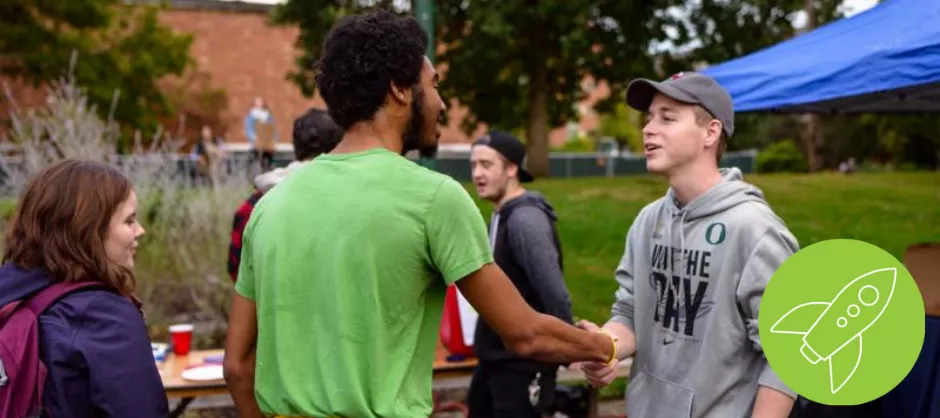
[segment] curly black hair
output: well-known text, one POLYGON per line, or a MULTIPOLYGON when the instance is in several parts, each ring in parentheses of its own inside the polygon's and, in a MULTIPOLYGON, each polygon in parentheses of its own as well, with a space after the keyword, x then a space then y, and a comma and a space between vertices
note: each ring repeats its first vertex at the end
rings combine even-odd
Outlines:
POLYGON ((295 158, 301 161, 310 159, 324 153, 330 152, 341 141, 343 134, 343 130, 335 124, 325 110, 311 108, 300 117, 295 120, 293 126, 293 143, 295 158))
POLYGON ((398 86, 414 86, 418 84, 429 40, 427 34, 414 17, 400 17, 382 9, 363 14, 345 17, 332 28, 324 41, 322 56, 319 61, 316 83, 334 121, 345 130, 355 123, 371 120, 383 104, 392 82, 398 86))

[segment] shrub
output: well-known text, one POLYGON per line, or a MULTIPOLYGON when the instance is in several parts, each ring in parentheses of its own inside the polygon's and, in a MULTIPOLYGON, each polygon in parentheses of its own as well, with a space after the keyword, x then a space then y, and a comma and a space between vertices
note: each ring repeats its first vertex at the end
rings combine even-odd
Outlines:
POLYGON ((643 123, 643 113, 629 107, 624 102, 618 102, 610 113, 602 114, 601 116, 599 132, 601 136, 613 137, 622 147, 626 147, 625 151, 630 151, 636 153, 641 153, 643 149, 643 135, 642 131, 643 123))
POLYGON ((561 147, 557 147, 552 151, 567 152, 593 152, 596 148, 594 141, 588 138, 578 135, 568 139, 561 147))
POLYGON ((808 165, 803 154, 791 139, 787 139, 775 143, 767 147, 758 155, 757 168, 759 172, 808 172, 808 165))
POLYGON ((168 79, 162 83, 167 99, 177 111, 177 117, 164 119, 163 123, 166 128, 176 136, 185 140, 187 147, 193 145, 198 137, 203 124, 210 126, 216 136, 225 137, 227 133, 224 129, 224 122, 229 118, 226 110, 228 106, 228 96, 226 90, 212 87, 211 77, 207 72, 194 71, 176 79, 168 79))
POLYGON ((0 222, 5 223, 25 182, 39 170, 54 161, 66 158, 78 158, 108 163, 119 167, 133 183, 139 200, 138 210, 147 233, 142 237, 136 263, 138 281, 137 294, 141 299, 155 338, 164 338, 167 324, 178 321, 193 322, 197 327, 197 345, 219 346, 222 342, 232 288, 226 272, 227 249, 233 212, 250 191, 245 168, 234 163, 212 187, 193 187, 188 171, 176 152, 177 146, 159 133, 145 149, 138 134, 130 153, 122 155, 117 153, 120 129, 113 121, 101 119, 89 102, 84 90, 78 87, 73 78, 67 77, 50 85, 46 107, 21 111, 16 109, 11 113, 12 129, 9 140, 18 147, 18 152, 10 156, 0 156, 0 165, 4 175, 2 208, 4 216, 0 222))

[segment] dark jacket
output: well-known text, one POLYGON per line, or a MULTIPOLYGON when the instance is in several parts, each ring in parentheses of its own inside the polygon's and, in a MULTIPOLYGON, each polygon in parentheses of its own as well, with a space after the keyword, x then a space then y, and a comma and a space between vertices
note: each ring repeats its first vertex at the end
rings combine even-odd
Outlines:
POLYGON ((228 272, 233 282, 237 282, 238 273, 241 261, 242 241, 245 227, 246 227, 255 206, 265 192, 264 190, 257 190, 242 203, 236 212, 234 216, 229 248, 229 255, 227 265, 228 272))
MULTIPOLYGON (((503 205, 494 215, 497 216, 495 245, 493 251, 495 261, 507 275, 525 300, 536 311, 557 317, 569 323, 572 319, 570 296, 565 286, 563 275, 563 259, 560 243, 555 225, 557 218, 552 207, 539 193, 527 192, 503 205)), ((498 335, 485 321, 479 320, 474 338, 474 351, 481 363, 495 365, 499 367, 527 371, 552 372, 558 369, 558 364, 543 363, 519 357, 505 347, 498 335)))
MULTIPOLYGON (((106 289, 84 289, 66 295, 40 316, 40 358, 49 370, 43 394, 44 417, 94 418, 107 417, 127 417, 144 418, 168 416, 167 398, 154 360, 146 327, 141 312, 130 300, 106 289)), ((0 306, 33 294, 51 284, 51 280, 42 269, 24 271, 9 263, 0 267, 0 306)))

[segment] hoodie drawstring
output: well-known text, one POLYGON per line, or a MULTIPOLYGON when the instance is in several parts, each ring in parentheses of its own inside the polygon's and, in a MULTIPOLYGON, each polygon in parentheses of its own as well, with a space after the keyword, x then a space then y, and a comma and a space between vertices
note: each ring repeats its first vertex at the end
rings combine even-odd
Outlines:
POLYGON ((685 218, 688 213, 688 211, 683 210, 680 217, 679 226, 680 239, 679 250, 680 256, 682 260, 682 264, 680 265, 685 265, 686 261, 686 256, 684 252, 684 222, 685 218))
MULTIPOLYGON (((679 255, 679 259, 683 259, 682 252, 684 245, 683 227, 681 227, 687 212, 680 210, 680 213, 675 213, 668 209, 664 209, 669 212, 669 221, 666 226, 667 228, 665 232, 667 257, 670 273, 666 279, 664 284, 667 288, 672 290, 677 302, 679 297, 679 288, 677 284, 673 284, 673 278, 676 274, 675 264, 677 263, 675 255, 674 246, 673 225, 678 214, 680 217, 679 231, 680 237, 680 243, 678 249, 679 255)), ((663 295, 668 298, 668 293, 663 295)))
MULTIPOLYGON (((684 253, 684 220, 689 211, 680 210, 679 229, 679 244, 678 248, 680 268, 681 273, 681 266, 685 265, 686 261, 686 257, 684 253)), ((675 214, 672 214, 668 227, 669 246, 672 247, 673 242, 673 233, 672 226, 675 221, 675 214)), ((674 292, 677 303, 680 296, 678 284, 673 285, 671 276, 667 280, 674 292)), ((676 272, 675 266, 676 262, 676 257, 671 257, 670 270, 672 276, 675 276, 676 272)), ((672 248, 668 249, 672 253, 672 248)))

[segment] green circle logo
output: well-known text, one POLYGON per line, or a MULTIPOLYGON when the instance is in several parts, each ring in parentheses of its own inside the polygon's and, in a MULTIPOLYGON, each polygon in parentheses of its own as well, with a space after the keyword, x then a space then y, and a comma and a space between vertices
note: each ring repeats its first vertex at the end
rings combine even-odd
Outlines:
POLYGON ((911 370, 920 353, 924 338, 925 314, 923 300, 915 282, 902 263, 887 252, 873 245, 857 240, 838 239, 816 243, 797 252, 781 265, 768 284, 760 304, 759 325, 761 341, 770 366, 788 387, 814 402, 829 405, 857 405, 879 398, 898 385, 911 370))

